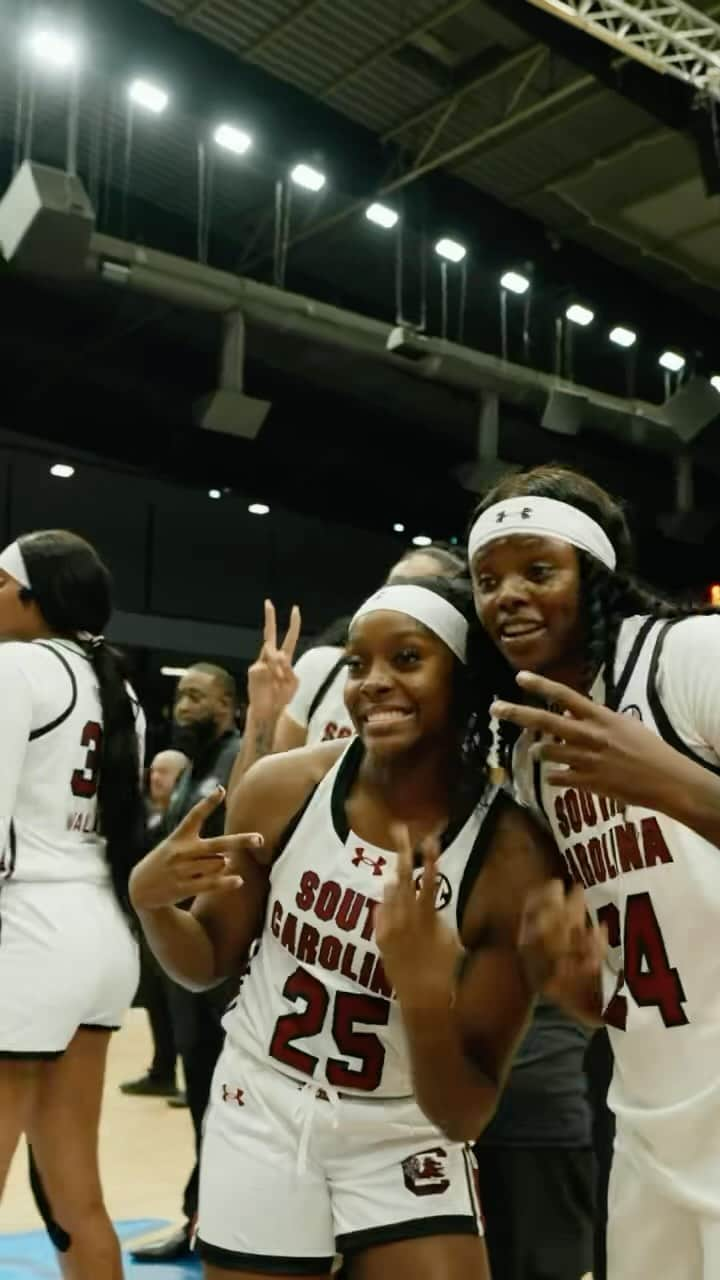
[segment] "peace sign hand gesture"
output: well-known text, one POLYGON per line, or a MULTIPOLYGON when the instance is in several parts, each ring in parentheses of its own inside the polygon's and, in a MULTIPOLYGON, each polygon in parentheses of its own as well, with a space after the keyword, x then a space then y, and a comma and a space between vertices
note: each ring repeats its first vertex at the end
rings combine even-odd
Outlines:
POLYGON ((199 835, 210 814, 225 800, 225 790, 219 786, 212 794, 194 806, 173 833, 137 864, 131 875, 129 887, 131 903, 137 911, 151 911, 175 905, 203 893, 229 891, 240 887, 244 881, 235 873, 235 858, 243 849, 259 849, 264 842, 260 834, 225 835, 205 840, 199 835))
POLYGON ((663 799, 673 792, 680 758, 677 752, 632 715, 619 714, 564 685, 527 672, 520 672, 516 681, 524 690, 560 711, 497 701, 490 708, 496 717, 544 734, 550 739, 532 749, 537 758, 563 766, 548 773, 547 780, 552 785, 573 787, 614 799, 625 805, 636 805, 664 812, 663 799))
POLYGON ((427 839, 422 847, 423 873, 417 887, 413 877, 413 850, 407 826, 399 824, 394 830, 394 839, 398 852, 396 881, 386 886, 383 900, 376 910, 376 936, 386 974, 404 1008, 431 1009, 440 1005, 446 1009, 452 997, 462 948, 455 934, 440 920, 436 907, 438 884, 437 863, 441 852, 437 840, 427 839))
POLYGON ((287 633, 278 647, 276 610, 271 600, 266 600, 264 604, 264 623, 263 644, 258 658, 248 671, 248 696, 249 706, 258 723, 275 722, 292 699, 298 687, 298 680, 293 670, 293 661, 301 629, 301 615, 298 606, 293 606, 287 633))

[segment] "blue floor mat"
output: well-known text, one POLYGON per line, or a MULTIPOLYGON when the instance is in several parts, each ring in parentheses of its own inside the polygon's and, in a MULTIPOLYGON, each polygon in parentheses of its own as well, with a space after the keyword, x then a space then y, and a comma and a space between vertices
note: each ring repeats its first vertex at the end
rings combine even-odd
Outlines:
MULTIPOLYGON (((0 1235, 0 1275, 3 1280, 57 1280, 59 1272, 54 1251, 44 1231, 39 1230, 31 1232, 0 1235)), ((128 1280, 176 1280, 199 1280, 201 1270, 199 1261, 194 1260, 171 1264, 134 1264, 124 1252, 125 1274, 128 1280)), ((136 1220, 115 1223, 115 1228, 124 1247, 126 1242, 133 1242, 148 1233, 170 1225, 162 1220, 136 1220)))

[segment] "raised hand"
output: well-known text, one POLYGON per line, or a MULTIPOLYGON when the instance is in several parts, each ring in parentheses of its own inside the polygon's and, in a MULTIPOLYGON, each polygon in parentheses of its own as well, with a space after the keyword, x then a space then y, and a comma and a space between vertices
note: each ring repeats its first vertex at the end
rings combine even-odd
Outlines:
POLYGON ((263 644, 257 659, 248 670, 248 698, 256 723, 274 723, 295 694, 299 682, 293 671, 293 661, 301 629, 301 615, 298 606, 293 606, 287 632, 282 642, 278 647, 276 610, 271 600, 266 600, 264 606, 264 621, 263 644))
POLYGON ((452 999, 462 948, 456 936, 439 917, 436 907, 438 884, 437 863, 441 852, 436 840, 426 840, 423 846, 423 873, 418 887, 413 876, 413 850, 407 826, 399 825, 394 830, 394 839, 398 853, 396 880, 386 885, 383 901, 376 910, 376 936, 386 974, 404 1007, 431 1009, 439 1003, 446 1007, 452 999))
POLYGON ((517 683, 525 690, 558 710, 494 701, 491 710, 496 717, 547 735, 547 739, 532 750, 539 758, 561 766, 546 775, 551 785, 572 787, 612 798, 626 805, 635 804, 663 812, 663 798, 674 781, 680 757, 676 751, 633 716, 617 713, 564 685, 532 673, 522 672, 517 675, 517 683))
POLYGON ((224 788, 220 788, 194 806, 172 834, 143 859, 134 869, 130 878, 130 899, 136 911, 150 911, 178 904, 202 893, 231 891, 244 883, 234 870, 235 856, 245 849, 260 849, 264 840, 258 833, 226 835, 204 840, 200 833, 209 816, 225 800, 224 788))

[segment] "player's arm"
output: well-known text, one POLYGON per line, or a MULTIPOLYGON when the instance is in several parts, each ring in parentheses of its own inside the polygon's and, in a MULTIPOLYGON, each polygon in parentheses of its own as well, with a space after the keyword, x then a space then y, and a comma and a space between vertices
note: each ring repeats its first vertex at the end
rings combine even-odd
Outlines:
POLYGON ((410 1052, 416 1096, 425 1114, 453 1141, 475 1140, 492 1116, 516 1046, 525 1029, 534 999, 516 946, 522 903, 527 891, 549 879, 555 869, 554 849, 549 852, 527 816, 509 802, 501 801, 485 866, 467 907, 463 950, 435 912, 432 865, 426 864, 423 886, 415 901, 410 874, 403 913, 395 910, 405 890, 402 875, 378 914, 378 937, 385 964, 400 1001, 410 1052), (392 939, 388 940, 388 906, 394 915, 392 939))
POLYGON ((242 971, 250 946, 261 930, 269 884, 269 870, 281 835, 331 761, 327 753, 318 761, 318 751, 269 758, 252 768, 229 799, 225 834, 207 841, 199 834, 213 807, 223 800, 223 792, 198 804, 176 830, 137 866, 130 880, 131 898, 151 949, 166 972, 180 984, 192 990, 205 990, 242 971), (191 912, 181 909, 177 904, 195 898, 191 912))

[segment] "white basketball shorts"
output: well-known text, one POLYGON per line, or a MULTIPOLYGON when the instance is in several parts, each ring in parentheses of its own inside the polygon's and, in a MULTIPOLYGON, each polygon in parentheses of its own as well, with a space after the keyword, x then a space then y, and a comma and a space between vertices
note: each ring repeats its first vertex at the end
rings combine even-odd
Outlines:
POLYGON ((608 1217, 608 1280, 711 1280, 720 1280, 720 1218, 695 1211, 679 1199, 672 1198, 656 1185, 624 1151, 622 1140, 617 1138, 610 1179, 608 1217))
POLYGON ((216 1067, 205 1124, 201 1163, 197 1250, 207 1262, 227 1269, 303 1275, 329 1269, 335 1252, 348 1255, 376 1245, 420 1237, 482 1233, 474 1161, 466 1147, 446 1140, 424 1117, 413 1099, 381 1101, 331 1092, 309 1082, 304 1085, 241 1053, 228 1039, 216 1067))
POLYGON ((0 1056, 53 1057, 65 1050, 80 1026, 114 1030, 119 1027, 131 1003, 139 981, 139 949, 111 887, 75 882, 49 882, 37 883, 9 881, 0 887, 0 1056))

